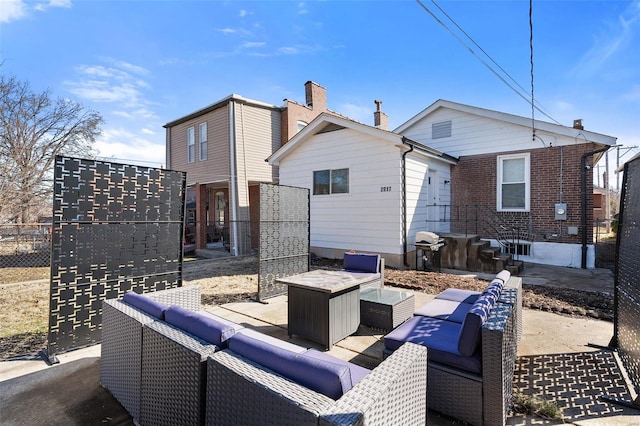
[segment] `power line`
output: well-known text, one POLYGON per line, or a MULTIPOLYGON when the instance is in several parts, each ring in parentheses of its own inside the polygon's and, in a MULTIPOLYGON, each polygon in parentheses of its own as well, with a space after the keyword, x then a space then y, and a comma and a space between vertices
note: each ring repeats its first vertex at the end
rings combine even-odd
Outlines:
POLYGON ((476 53, 472 48, 453 31, 420 0, 416 0, 421 7, 452 36, 475 57, 508 87, 529 104, 536 110, 557 124, 561 125, 561 123, 552 117, 541 108, 541 106, 537 106, 533 99, 530 99, 525 89, 502 67, 468 34, 463 30, 461 26, 456 23, 454 19, 449 16, 434 0, 431 0, 434 4, 468 39, 508 77, 512 81, 521 89, 517 89, 511 84, 497 71, 493 67, 480 57, 476 53))
POLYGON ((530 46, 530 68, 531 90, 531 106, 532 128, 532 139, 534 142, 536 137, 535 130, 535 119, 534 96, 534 78, 533 41, 533 17, 532 0, 530 0, 529 5, 529 14, 530 46))

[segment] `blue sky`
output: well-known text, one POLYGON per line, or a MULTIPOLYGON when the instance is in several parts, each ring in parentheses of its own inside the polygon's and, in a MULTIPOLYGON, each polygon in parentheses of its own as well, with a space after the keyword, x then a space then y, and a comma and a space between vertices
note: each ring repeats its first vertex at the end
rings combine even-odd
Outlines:
MULTIPOLYGON (((34 92, 49 88, 55 97, 71 98, 101 113, 106 122, 97 146, 102 156, 123 160, 135 160, 158 166, 164 164, 164 124, 234 93, 280 106, 284 98, 304 102, 304 82, 312 80, 328 88, 328 108, 372 125, 375 99, 381 99, 392 130, 440 98, 531 118, 531 105, 490 71, 469 49, 495 69, 527 99, 531 94, 529 0, 473 1, 287 1, 50 0, 0 0, 0 70, 30 83, 34 92), (505 77, 481 51, 485 52, 517 82, 505 77), (425 7, 449 27, 455 36, 434 19, 425 7), (463 39, 469 48, 462 45, 455 37, 463 39), (456 25, 474 40, 466 38, 456 25)), ((618 145, 640 146, 640 1, 533 0, 533 31, 534 97, 551 119, 536 110, 535 117, 569 126, 579 117, 587 130, 618 137, 618 145)), ((632 149, 621 161, 637 152, 632 149)), ((609 159, 615 164, 615 151, 609 159)))

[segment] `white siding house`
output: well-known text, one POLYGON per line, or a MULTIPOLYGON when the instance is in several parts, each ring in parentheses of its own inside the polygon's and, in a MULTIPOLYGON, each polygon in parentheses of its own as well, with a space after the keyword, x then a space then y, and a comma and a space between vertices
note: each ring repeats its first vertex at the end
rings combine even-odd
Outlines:
MULTIPOLYGON (((593 239, 593 166, 608 148, 615 145, 617 138, 585 130, 581 120, 575 120, 572 126, 564 126, 509 114, 443 100, 438 100, 394 130, 393 132, 457 158, 457 164, 451 169, 450 191, 445 192, 452 197, 447 201, 440 197, 441 208, 461 212, 481 210, 495 229, 517 229, 518 253, 522 261, 565 266, 594 268, 595 255, 593 239), (516 195, 517 203, 513 203, 512 193, 516 195), (505 172, 511 166, 511 174, 505 172)), ((477 232, 481 238, 491 241, 493 245, 505 247, 503 234, 487 232, 486 228, 477 232)), ((460 224, 464 218, 462 214, 452 226, 452 232, 465 233, 460 224)))
POLYGON ((322 114, 267 159, 270 164, 279 167, 279 184, 310 189, 311 251, 320 257, 341 258, 346 250, 380 253, 388 265, 402 267, 413 261, 415 234, 419 230, 448 231, 437 226, 437 213, 427 205, 449 202, 450 165, 455 164, 455 159, 440 152, 391 132, 328 114, 322 114))

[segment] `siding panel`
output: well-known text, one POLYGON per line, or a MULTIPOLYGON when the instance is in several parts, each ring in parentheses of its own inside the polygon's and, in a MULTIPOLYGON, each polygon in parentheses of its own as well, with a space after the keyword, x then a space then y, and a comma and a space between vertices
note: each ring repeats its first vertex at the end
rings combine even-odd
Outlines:
POLYGON ((401 202, 400 151, 388 142, 348 129, 316 135, 282 160, 280 166, 280 184, 309 188, 312 189, 314 170, 349 168, 350 190, 349 194, 323 195, 311 195, 311 246, 400 254, 402 250, 401 239, 401 202), (391 191, 380 192, 382 186, 391 187, 391 191))
POLYGON ((223 181, 227 180, 230 173, 229 164, 229 127, 228 106, 226 105, 204 115, 180 124, 168 129, 171 139, 171 161, 167 168, 187 172, 187 185, 192 185, 196 183, 206 183, 223 181), (201 162, 198 156, 199 136, 198 125, 207 122, 208 159, 201 162), (196 161, 192 163, 187 163, 187 143, 186 139, 187 129, 193 126, 196 131, 196 161))

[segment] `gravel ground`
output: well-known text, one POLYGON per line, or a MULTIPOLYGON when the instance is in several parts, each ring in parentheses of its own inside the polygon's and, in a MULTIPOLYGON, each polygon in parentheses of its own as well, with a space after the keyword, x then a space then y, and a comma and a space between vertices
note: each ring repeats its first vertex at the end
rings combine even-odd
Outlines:
MULTIPOLYGON (((217 305, 237 301, 255 300, 257 296, 258 266, 256 257, 242 257, 211 260, 192 260, 184 263, 183 280, 184 285, 200 285, 202 292, 204 305, 217 305)), ((554 312, 562 315, 583 316, 608 320, 613 319, 613 299, 610 295, 573 290, 524 285, 523 290, 523 305, 528 308, 554 312)), ((404 271, 387 268, 385 272, 385 285, 420 291, 431 294, 436 294, 450 287, 481 291, 488 282, 472 277, 432 272, 410 270, 404 271)), ((46 333, 36 332, 15 336, 0 338, 0 359, 5 359, 16 355, 33 354, 46 347, 46 333)), ((341 261, 317 259, 312 262, 312 267, 324 267, 341 268, 341 261)), ((48 296, 48 286, 40 297, 46 300, 48 296)), ((2 291, 11 291, 11 284, 1 289, 2 291)), ((48 309, 48 303, 42 303, 42 309, 48 309)))

